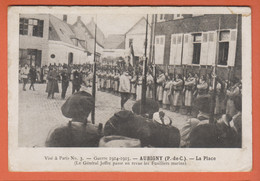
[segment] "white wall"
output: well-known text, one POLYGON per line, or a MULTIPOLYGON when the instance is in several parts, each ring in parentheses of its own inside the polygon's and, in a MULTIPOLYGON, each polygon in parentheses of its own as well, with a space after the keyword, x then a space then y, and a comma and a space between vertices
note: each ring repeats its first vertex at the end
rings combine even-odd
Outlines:
POLYGON ((30 15, 22 14, 21 13, 20 18, 33 18, 41 20, 44 20, 43 37, 39 37, 24 35, 19 35, 19 48, 22 49, 35 49, 42 50, 42 54, 41 65, 45 65, 47 63, 48 59, 48 45, 49 27, 49 15, 30 15))
POLYGON ((102 55, 102 57, 115 57, 113 58, 120 57, 124 57, 125 55, 125 49, 104 49, 102 55))
POLYGON ((58 41, 53 41, 49 40, 49 45, 48 60, 48 64, 52 64, 57 63, 55 64, 61 63, 61 64, 65 63, 68 64, 68 56, 71 51, 73 54, 73 63, 76 64, 82 64, 87 62, 87 53, 82 49, 77 47, 71 46, 73 45, 68 44, 58 41), (53 54, 55 55, 55 58, 51 58, 52 53, 53 54))
MULTIPOLYGON (((133 27, 133 29, 129 31, 126 35, 125 42, 125 49, 129 49, 129 39, 133 39, 133 44, 134 52, 135 56, 144 56, 145 48, 145 42, 146 26, 146 22, 143 18, 143 20, 133 27)), ((147 57, 149 57, 150 41, 150 35, 151 29, 149 25, 148 27, 147 44, 147 57)))

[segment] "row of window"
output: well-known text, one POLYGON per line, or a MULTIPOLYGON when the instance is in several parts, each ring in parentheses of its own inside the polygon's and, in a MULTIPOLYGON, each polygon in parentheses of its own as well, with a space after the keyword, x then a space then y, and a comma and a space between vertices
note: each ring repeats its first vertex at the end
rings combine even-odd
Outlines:
POLYGON ((162 22, 172 20, 182 19, 186 17, 184 16, 189 16, 187 17, 191 16, 190 17, 202 16, 205 14, 189 14, 191 15, 183 14, 158 14, 157 17, 157 22, 162 22))
POLYGON ((43 32, 44 22, 43 20, 28 18, 20 18, 20 22, 19 31, 20 35, 26 35, 39 37, 43 37, 43 32))
POLYGON ((41 66, 42 52, 41 50, 33 49, 19 49, 19 64, 22 65, 26 64, 40 67, 41 66))
MULTIPOLYGON (((169 64, 179 65, 182 64, 208 65, 211 65, 215 63, 215 59, 217 58, 217 64, 225 66, 234 66, 235 58, 236 46, 236 42, 237 30, 222 30, 218 36, 217 31, 185 34, 172 34, 171 36, 170 59, 169 64), (218 45, 218 53, 217 50, 217 43, 218 45)), ((155 63, 159 64, 163 64, 164 55, 165 47, 165 35, 155 36, 155 63)))

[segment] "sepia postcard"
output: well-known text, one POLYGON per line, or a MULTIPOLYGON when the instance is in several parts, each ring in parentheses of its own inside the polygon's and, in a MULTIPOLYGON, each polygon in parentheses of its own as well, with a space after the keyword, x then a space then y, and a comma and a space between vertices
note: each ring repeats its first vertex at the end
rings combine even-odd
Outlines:
POLYGON ((8 151, 9 171, 16 172, 145 172, 246 172, 252 170, 252 126, 251 15, 251 9, 247 7, 158 7, 145 7, 51 6, 10 6, 8 10, 8 151))

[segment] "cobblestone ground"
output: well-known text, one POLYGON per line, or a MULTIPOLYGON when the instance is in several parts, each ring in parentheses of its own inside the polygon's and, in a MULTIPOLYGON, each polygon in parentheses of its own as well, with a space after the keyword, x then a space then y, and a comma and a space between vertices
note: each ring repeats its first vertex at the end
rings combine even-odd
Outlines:
MULTIPOLYGON (((19 90, 19 146, 24 147, 43 147, 46 139, 49 132, 53 127, 68 121, 69 119, 63 116, 60 109, 62 105, 65 101, 60 98, 60 93, 55 93, 55 99, 47 99, 47 93, 45 93, 46 84, 35 84, 35 91, 28 90, 29 85, 27 85, 27 90, 25 91, 22 90, 22 86, 20 83, 19 90)), ((120 111, 120 96, 114 95, 111 93, 97 91, 96 96, 96 113, 95 120, 96 124, 101 123, 105 124, 105 123, 115 112, 120 111)), ((173 119, 173 125, 180 129, 182 128, 184 124, 188 117, 184 115, 166 110, 164 110, 167 115, 173 119)), ((126 110, 131 110, 132 105, 134 104, 134 100, 130 100, 125 104, 126 110)), ((72 85, 70 84, 68 88, 66 97, 70 96, 72 89, 72 85)), ((91 93, 91 88, 82 87, 81 89, 91 93)), ((59 84, 59 89, 61 93, 61 84, 59 84)))

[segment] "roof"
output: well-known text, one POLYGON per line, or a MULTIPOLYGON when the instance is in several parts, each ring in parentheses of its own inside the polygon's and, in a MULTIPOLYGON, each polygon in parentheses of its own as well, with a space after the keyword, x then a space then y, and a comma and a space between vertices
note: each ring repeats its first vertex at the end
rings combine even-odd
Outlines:
MULTIPOLYGON (((98 44, 102 47, 104 47, 104 42, 105 38, 104 34, 97 25, 96 36, 96 40, 98 44)), ((95 26, 96 24, 93 19, 86 25, 86 27, 87 29, 90 34, 94 39, 95 36, 95 26)))
MULTIPOLYGON (((82 18, 78 17, 77 21, 72 25, 71 26, 77 38, 84 41, 80 41, 81 46, 83 46, 89 53, 94 52, 94 46, 95 28, 95 24, 93 20, 89 23, 86 26, 85 23, 80 19, 82 18), (87 43, 85 45, 84 40, 85 42, 86 39, 87 43), (88 35, 89 35, 89 37, 85 36, 88 35)), ((104 40, 105 38, 103 32, 97 27, 97 37, 96 35, 97 40, 97 44, 102 47, 104 47, 104 40)))
POLYGON ((117 34, 110 34, 112 35, 107 35, 109 36, 105 39, 104 46, 105 49, 125 49, 125 35, 117 34))
MULTIPOLYGON (((71 27, 71 25, 70 25, 56 17, 52 15, 49 16, 50 26, 50 34, 49 38, 50 40, 61 41, 70 44, 74 45, 73 40, 71 39, 76 38, 76 36, 71 27)), ((79 47, 81 47, 82 49, 82 47, 79 43, 79 47)))
POLYGON ((125 34, 127 34, 131 31, 140 23, 142 23, 142 21, 145 21, 146 23, 146 21, 145 17, 143 17, 133 25, 125 34))

